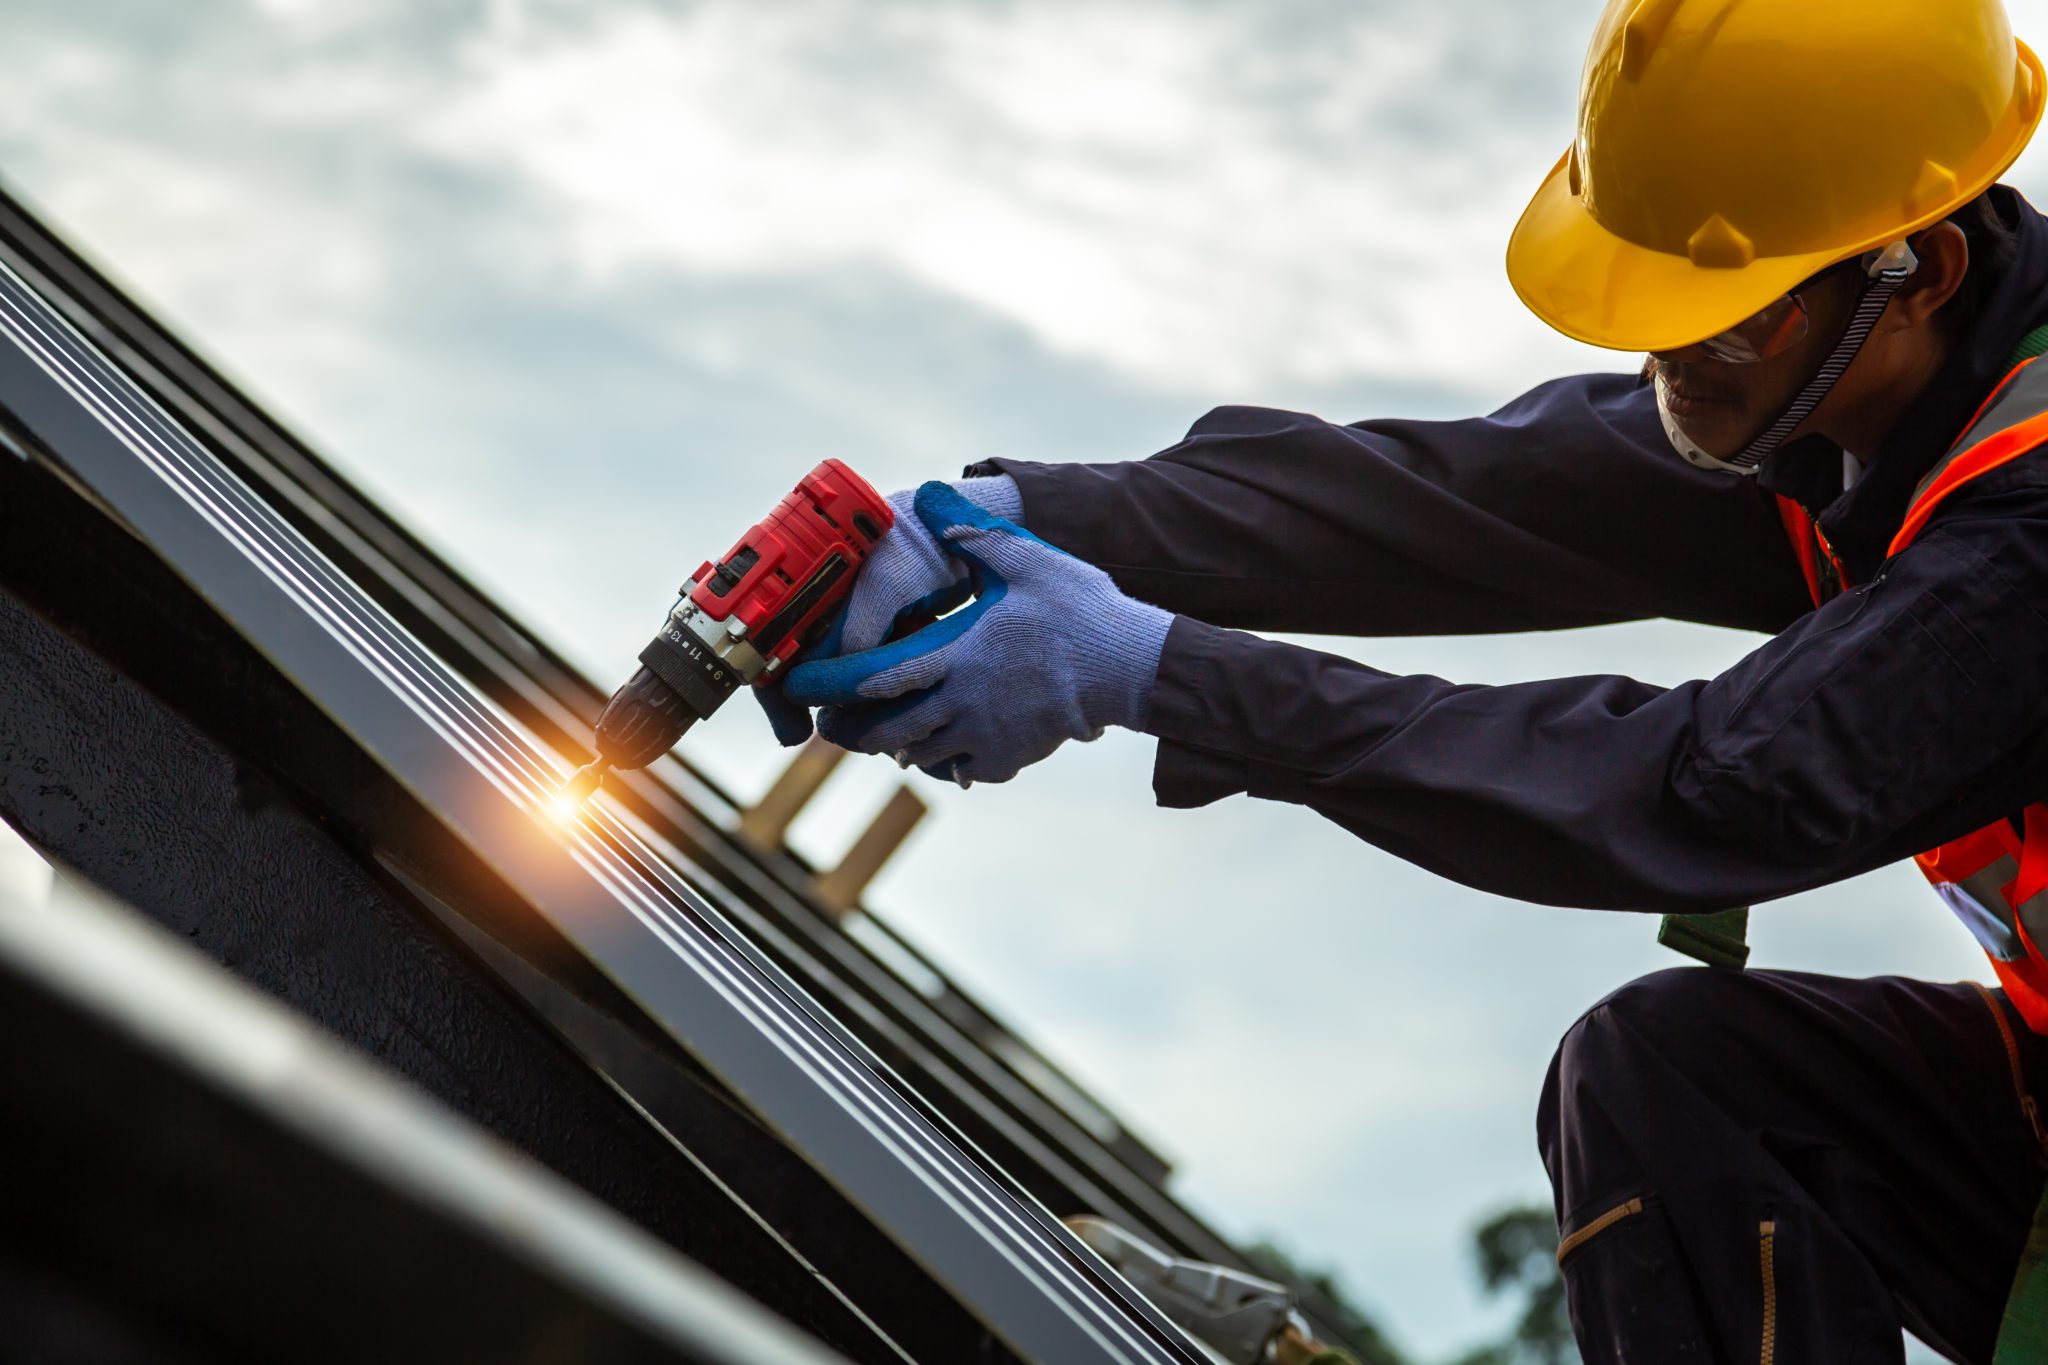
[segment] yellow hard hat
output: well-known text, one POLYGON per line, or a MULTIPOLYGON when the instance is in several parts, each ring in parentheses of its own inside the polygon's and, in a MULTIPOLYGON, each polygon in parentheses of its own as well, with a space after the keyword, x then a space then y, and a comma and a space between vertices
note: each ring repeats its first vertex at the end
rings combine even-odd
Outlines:
POLYGON ((1533 198, 1513 234, 1506 257, 1510 279, 1525 304, 1558 331, 1594 345, 1625 350, 1670 350, 1702 340, 1735 325, 1825 267, 1884 245, 1939 220, 1989 188, 2020 154, 2041 118, 2048 87, 2037 55, 2014 38, 2001 0, 1609 0, 1594 36, 1582 80, 1576 141, 1533 198))

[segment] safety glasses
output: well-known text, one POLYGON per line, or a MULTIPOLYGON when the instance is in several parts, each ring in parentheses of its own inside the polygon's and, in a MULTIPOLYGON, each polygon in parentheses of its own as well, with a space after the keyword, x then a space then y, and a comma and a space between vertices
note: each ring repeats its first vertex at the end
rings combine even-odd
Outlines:
POLYGON ((1854 258, 1817 274, 1795 289, 1731 328, 1698 344, 1717 360, 1733 364, 1750 364, 1762 362, 1785 352, 1809 334, 1812 314, 1807 299, 1824 280, 1846 267, 1861 267, 1854 258))

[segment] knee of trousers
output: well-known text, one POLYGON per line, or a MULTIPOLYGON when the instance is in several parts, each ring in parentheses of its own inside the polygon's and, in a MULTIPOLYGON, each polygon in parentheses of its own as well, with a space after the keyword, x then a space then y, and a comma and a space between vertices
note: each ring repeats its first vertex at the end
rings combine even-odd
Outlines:
POLYGON ((1631 1098, 1642 1094, 1641 1082, 1647 1069, 1669 1065, 1663 1055, 1646 1041, 1671 1032, 1664 1026, 1697 1023, 1708 995, 1724 985, 1712 968, 1676 966, 1635 979, 1600 1000, 1579 1017, 1561 1038, 1546 1076, 1538 1112, 1538 1138, 1547 1163, 1563 1135, 1588 1107, 1596 1107, 1610 1120, 1629 1111, 1631 1098))

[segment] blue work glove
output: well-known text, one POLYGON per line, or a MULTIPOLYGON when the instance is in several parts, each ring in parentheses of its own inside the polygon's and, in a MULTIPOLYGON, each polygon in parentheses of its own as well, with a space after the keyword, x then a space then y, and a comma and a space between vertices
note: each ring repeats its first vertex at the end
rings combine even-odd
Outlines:
MULTIPOLYGON (((887 640, 901 618, 943 614, 968 598, 967 566, 947 553, 912 510, 916 490, 903 490, 887 497, 897 519, 862 565, 848 600, 825 639, 802 655, 806 661, 869 650, 887 640)), ((785 696, 783 687, 772 685, 753 688, 778 741, 787 748, 803 743, 813 731, 810 709, 785 696)), ((974 504, 1022 524, 1022 497, 1014 480, 1006 475, 963 480, 950 486, 974 504)))
POLYGON ((783 684, 791 702, 821 706, 819 732, 844 748, 896 755, 900 763, 967 786, 976 781, 1003 782, 1070 739, 1093 740, 1109 725, 1141 725, 1172 615, 1124 596, 1105 572, 1046 543, 938 481, 916 490, 915 519, 954 556, 974 568, 977 596, 971 604, 901 640, 862 652, 800 663, 783 684))

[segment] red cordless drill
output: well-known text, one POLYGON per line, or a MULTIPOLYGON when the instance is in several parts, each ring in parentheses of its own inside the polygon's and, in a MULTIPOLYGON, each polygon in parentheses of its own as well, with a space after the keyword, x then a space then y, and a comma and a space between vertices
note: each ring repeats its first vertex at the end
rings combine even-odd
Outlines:
POLYGON ((705 562, 685 585, 658 634, 639 655, 641 667, 608 701, 594 736, 598 757, 571 777, 566 790, 579 800, 596 791, 608 769, 637 770, 669 750, 692 724, 711 715, 740 685, 774 682, 799 650, 823 635, 832 613, 850 590, 858 567, 895 521, 891 506, 864 480, 839 461, 828 459, 817 466, 717 563, 705 562))

